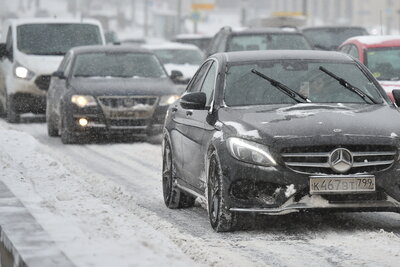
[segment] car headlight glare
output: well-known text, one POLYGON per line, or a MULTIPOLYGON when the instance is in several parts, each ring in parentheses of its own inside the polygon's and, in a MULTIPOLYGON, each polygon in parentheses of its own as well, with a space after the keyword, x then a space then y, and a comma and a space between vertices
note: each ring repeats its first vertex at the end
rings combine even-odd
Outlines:
POLYGON ((180 98, 178 95, 166 95, 161 97, 159 105, 163 106, 168 105, 169 105, 173 104, 176 100, 180 98))
POLYGON ((94 97, 92 96, 77 95, 73 95, 71 98, 71 102, 75 104, 79 107, 84 108, 82 107, 92 106, 96 106, 97 104, 97 103, 94 97))
POLYGON ((14 68, 14 73, 17 78, 29 80, 33 78, 35 74, 31 71, 25 67, 20 65, 17 63, 14 68))
POLYGON ((257 165, 270 166, 275 166, 277 163, 271 155, 269 151, 268 147, 254 142, 238 138, 231 137, 227 139, 228 149, 232 156, 237 159, 244 162, 253 164, 257 165))

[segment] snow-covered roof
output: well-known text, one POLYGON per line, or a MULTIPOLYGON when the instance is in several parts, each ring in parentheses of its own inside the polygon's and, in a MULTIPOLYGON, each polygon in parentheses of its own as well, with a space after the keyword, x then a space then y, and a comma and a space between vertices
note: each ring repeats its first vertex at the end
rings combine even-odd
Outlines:
POLYGON ((196 46, 191 44, 187 44, 175 42, 164 42, 166 43, 154 44, 150 44, 142 45, 142 47, 148 49, 152 50, 167 49, 171 49, 190 50, 198 50, 200 49, 196 46))
POLYGON ((41 24, 46 23, 44 24, 57 23, 63 23, 61 24, 68 23, 81 23, 96 24, 100 24, 99 20, 93 19, 76 19, 56 18, 23 18, 21 19, 11 19, 10 18, 9 23, 14 25, 31 24, 41 24))
POLYGON ((368 45, 372 45, 379 44, 386 42, 398 41, 400 44, 400 35, 390 35, 374 36, 370 35, 372 36, 361 36, 353 37, 347 40, 348 41, 357 41, 364 44, 368 45))

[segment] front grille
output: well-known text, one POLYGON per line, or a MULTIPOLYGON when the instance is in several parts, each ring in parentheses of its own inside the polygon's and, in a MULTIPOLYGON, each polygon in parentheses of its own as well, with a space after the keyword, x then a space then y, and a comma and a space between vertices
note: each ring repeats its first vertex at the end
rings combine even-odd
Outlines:
POLYGON ((37 77, 35 81, 35 84, 42 90, 48 91, 47 90, 49 89, 51 77, 50 75, 42 75, 38 77, 37 77))
MULTIPOLYGON (((133 120, 150 119, 153 115, 158 98, 153 96, 103 96, 97 98, 107 119, 115 120, 127 120, 125 119, 133 120)), ((125 122, 119 122, 122 124, 125 122)))
MULTIPOLYGON (((331 167, 328 161, 331 152, 338 147, 336 146, 311 146, 309 147, 298 147, 286 148, 281 151, 282 158, 286 166, 292 170, 297 172, 311 174, 337 174, 331 167)), ((348 149, 352 153, 354 162, 352 168, 346 172, 348 174, 361 173, 372 173, 384 170, 390 167, 396 158, 397 152, 396 148, 391 146, 369 145, 353 145, 341 147, 348 149)))
POLYGON ((102 105, 107 107, 110 108, 131 108, 135 106, 141 105, 148 106, 154 106, 157 100, 157 97, 138 96, 132 97, 124 96, 120 96, 122 97, 99 97, 99 100, 102 105))

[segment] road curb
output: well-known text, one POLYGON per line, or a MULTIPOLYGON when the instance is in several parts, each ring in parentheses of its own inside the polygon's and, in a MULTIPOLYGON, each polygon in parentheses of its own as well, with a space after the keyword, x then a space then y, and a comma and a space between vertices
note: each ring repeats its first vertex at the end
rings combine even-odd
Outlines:
POLYGON ((12 193, 4 183, 0 181, 0 266, 5 267, 71 267, 75 266, 62 251, 58 249, 55 243, 35 219, 28 211, 18 198, 12 193))

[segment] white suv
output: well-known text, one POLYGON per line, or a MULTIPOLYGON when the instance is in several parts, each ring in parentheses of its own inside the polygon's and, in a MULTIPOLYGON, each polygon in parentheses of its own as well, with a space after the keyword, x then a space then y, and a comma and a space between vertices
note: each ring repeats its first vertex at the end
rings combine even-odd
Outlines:
POLYGON ((21 113, 44 113, 46 106, 46 94, 49 86, 51 74, 56 71, 63 57, 70 48, 78 46, 89 45, 104 45, 105 43, 103 31, 100 23, 96 20, 80 20, 40 19, 15 19, 7 21, 4 25, 0 46, 0 113, 7 114, 7 122, 19 122, 21 113))

